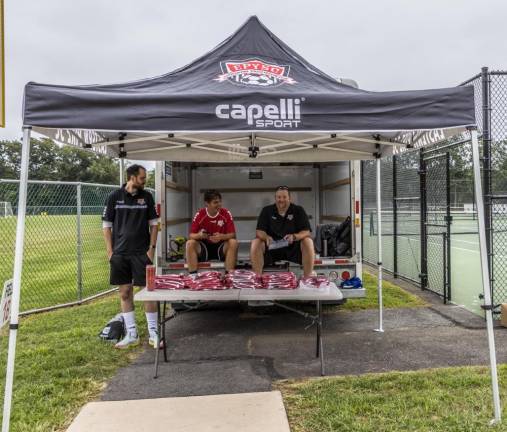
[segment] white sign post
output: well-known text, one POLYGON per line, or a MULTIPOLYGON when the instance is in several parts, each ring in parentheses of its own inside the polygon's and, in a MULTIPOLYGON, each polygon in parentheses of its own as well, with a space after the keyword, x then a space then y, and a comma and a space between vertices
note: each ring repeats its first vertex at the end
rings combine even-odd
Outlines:
POLYGON ((13 292, 13 281, 12 279, 5 282, 0 303, 0 328, 10 321, 11 303, 12 296, 13 292))

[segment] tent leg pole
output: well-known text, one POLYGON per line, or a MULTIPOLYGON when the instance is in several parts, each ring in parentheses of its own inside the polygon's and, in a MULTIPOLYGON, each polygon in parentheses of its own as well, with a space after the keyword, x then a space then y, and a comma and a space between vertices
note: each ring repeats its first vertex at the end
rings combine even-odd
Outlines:
POLYGON ((11 303, 11 311, 7 365, 4 396, 4 404, 2 426, 2 432, 9 432, 10 422, 15 361, 15 355, 19 313, 22 269, 23 261, 27 191, 28 172, 30 152, 30 143, 31 127, 23 127, 23 136, 19 190, 17 222, 13 281, 13 291, 11 303))
POLYGON ((378 238, 377 245, 378 268, 377 285, 378 293, 379 315, 379 323, 378 328, 374 331, 380 332, 384 332, 383 325, 383 306, 382 283, 383 278, 382 271, 383 267, 382 266, 382 229, 381 225, 382 221, 381 212, 381 161, 380 157, 377 157, 376 164, 376 184, 377 218, 377 234, 378 238))
POLYGON ((122 157, 119 158, 120 166, 119 168, 120 172, 120 188, 125 183, 124 178, 124 174, 125 166, 124 161, 126 160, 122 157))
POLYGON ((490 424, 495 424, 501 422, 501 411, 499 395, 496 355, 494 338, 493 321, 492 311, 493 307, 490 288, 489 267, 487 251, 485 224, 485 218, 483 196, 482 182, 480 169, 479 148, 477 131, 474 127, 471 131, 474 180, 474 185, 477 208, 477 212, 479 232, 479 240, 482 278, 484 298, 484 306, 486 317, 491 374, 494 411, 494 418, 490 424))

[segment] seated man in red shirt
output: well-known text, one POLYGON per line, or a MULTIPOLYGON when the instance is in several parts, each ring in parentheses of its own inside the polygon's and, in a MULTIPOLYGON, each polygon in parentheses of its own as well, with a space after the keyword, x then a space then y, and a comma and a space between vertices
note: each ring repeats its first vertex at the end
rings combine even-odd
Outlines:
POLYGON ((234 270, 236 264, 238 247, 233 219, 229 210, 222 208, 221 195, 217 190, 207 190, 204 195, 204 200, 207 206, 199 210, 194 217, 190 229, 189 239, 186 244, 186 259, 189 273, 197 273, 198 262, 203 261, 216 260, 225 261, 225 267, 226 271, 234 270))

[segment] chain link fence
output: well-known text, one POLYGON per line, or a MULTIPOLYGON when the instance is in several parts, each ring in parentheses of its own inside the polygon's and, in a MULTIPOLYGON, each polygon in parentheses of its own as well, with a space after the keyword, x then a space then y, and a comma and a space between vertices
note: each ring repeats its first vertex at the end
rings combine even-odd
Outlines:
MULTIPOLYGON (((109 290, 109 269, 102 232, 101 216, 107 196, 119 186, 66 182, 30 181, 28 185, 21 301, 20 310, 25 313, 81 301, 109 290)), ((0 245, 0 281, 4 281, 12 278, 14 260, 19 182, 14 180, 0 180, 0 245)))
MULTIPOLYGON (((382 199, 382 215, 386 229, 382 229, 382 240, 386 243, 385 254, 391 254, 384 261, 387 270, 417 283, 423 288, 433 290, 444 298, 462 303, 463 293, 452 291, 452 286, 461 291, 465 285, 472 285, 471 294, 476 299, 482 285, 479 278, 480 268, 471 147, 470 142, 462 137, 455 138, 423 150, 404 153, 382 162, 382 172, 393 169, 394 177, 384 177, 382 184, 382 196, 393 196, 392 207, 382 199)), ((461 84, 474 87, 476 118, 480 138, 483 185, 485 197, 486 232, 490 262, 492 294, 494 304, 507 303, 507 72, 490 72, 484 67, 482 72, 461 84)), ((375 160, 362 163, 363 199, 363 260, 369 263, 376 264, 377 233, 374 228, 375 208, 375 160)), ((480 311, 478 300, 472 300, 471 309, 480 311)))
POLYGON ((364 261, 373 264, 377 262, 377 242, 378 238, 375 231, 376 199, 376 161, 371 160, 361 162, 361 187, 362 211, 361 215, 362 219, 362 253, 364 261))
POLYGON ((450 157, 449 152, 438 152, 428 154, 422 153, 422 161, 426 179, 425 214, 423 215, 425 227, 423 231, 427 264, 425 273, 426 277, 425 288, 439 295, 446 301, 450 299, 450 247, 451 249, 449 232, 450 226, 448 200, 450 176, 450 157))
POLYGON ((396 245, 394 257, 395 262, 394 269, 394 274, 410 280, 419 283, 420 265, 420 241, 421 241, 419 228, 421 223, 420 214, 420 200, 419 195, 420 191, 419 172, 419 154, 416 152, 411 152, 394 157, 395 165, 395 192, 393 196, 393 206, 396 216, 396 225, 393 231, 394 241, 396 245))
POLYGON ((489 97, 485 101, 486 110, 490 113, 488 124, 489 136, 486 137, 490 145, 490 160, 489 164, 490 172, 486 200, 486 206, 491 218, 490 252, 491 272, 491 280, 493 292, 493 304, 507 303, 507 72, 494 71, 487 74, 487 81, 489 97))
MULTIPOLYGON (((381 194, 383 267, 397 276, 401 276, 419 284, 420 262, 420 240, 419 227, 420 221, 418 163, 414 159, 419 153, 408 153, 403 155, 386 158, 381 161, 381 171, 382 187, 381 194)), ((363 207, 362 218, 363 260, 371 264, 377 264, 377 244, 378 239, 376 197, 376 160, 362 161, 362 183, 363 191, 362 195, 363 207)))

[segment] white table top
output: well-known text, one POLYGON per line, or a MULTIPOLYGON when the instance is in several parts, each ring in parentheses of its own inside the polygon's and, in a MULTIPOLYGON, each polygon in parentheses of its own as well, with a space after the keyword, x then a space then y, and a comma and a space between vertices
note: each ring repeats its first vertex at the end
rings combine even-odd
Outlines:
POLYGON ((336 285, 332 284, 330 289, 321 290, 303 289, 299 288, 291 290, 261 289, 232 289, 211 291, 175 290, 159 290, 149 291, 145 288, 133 296, 135 301, 166 301, 170 302, 187 301, 243 301, 262 300, 273 301, 277 300, 296 301, 318 301, 339 300, 343 299, 343 295, 336 285))
POLYGON ((134 295, 134 301, 166 301, 170 302, 187 301, 239 301, 240 291, 239 289, 216 290, 198 291, 185 289, 181 290, 159 290, 149 291, 145 288, 134 295))
POLYGON ((240 297, 240 301, 261 300, 279 300, 310 301, 319 301, 339 300, 343 299, 343 294, 333 283, 329 289, 302 289, 300 288, 288 290, 269 289, 241 289, 240 297))

